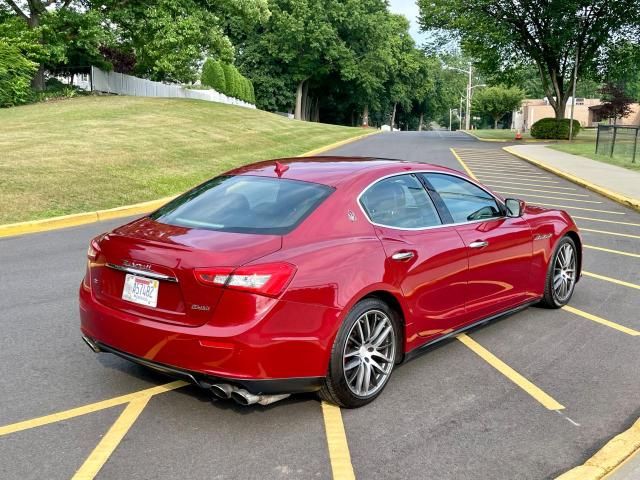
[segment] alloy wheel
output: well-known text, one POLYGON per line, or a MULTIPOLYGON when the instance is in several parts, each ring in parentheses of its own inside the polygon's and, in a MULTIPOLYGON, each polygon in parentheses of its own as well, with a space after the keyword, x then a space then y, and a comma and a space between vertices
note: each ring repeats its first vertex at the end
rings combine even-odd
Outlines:
POLYGON ((387 314, 379 310, 369 310, 360 316, 351 328, 348 335, 343 354, 343 372, 348 387, 353 394, 362 398, 370 397, 380 390, 386 382, 394 366, 396 346, 396 338, 392 321, 387 314))
POLYGON ((553 291, 556 298, 560 303, 564 302, 570 297, 575 283, 576 271, 576 258, 575 251, 571 243, 564 243, 559 249, 554 262, 553 281, 553 291))

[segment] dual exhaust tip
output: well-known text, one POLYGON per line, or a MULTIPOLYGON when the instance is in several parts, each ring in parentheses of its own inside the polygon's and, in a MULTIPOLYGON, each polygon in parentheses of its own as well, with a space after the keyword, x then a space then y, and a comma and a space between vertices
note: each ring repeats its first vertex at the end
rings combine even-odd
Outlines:
POLYGON ((210 387, 210 389, 215 396, 221 399, 232 399, 241 405, 246 406, 257 404, 265 406, 284 399, 290 396, 290 394, 262 395, 253 394, 244 389, 228 384, 215 384, 210 387))

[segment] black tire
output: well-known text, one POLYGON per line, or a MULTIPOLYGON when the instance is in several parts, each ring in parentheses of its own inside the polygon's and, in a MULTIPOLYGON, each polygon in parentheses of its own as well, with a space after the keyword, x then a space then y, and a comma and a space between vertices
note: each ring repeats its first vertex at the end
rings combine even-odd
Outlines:
MULTIPOLYGON (((397 313, 384 302, 375 298, 366 298, 357 303, 348 314, 338 332, 331 352, 330 363, 325 381, 319 393, 321 399, 345 408, 355 408, 363 406, 371 402, 380 395, 386 386, 395 364, 401 356, 401 338, 397 313), (367 371, 363 362, 367 362, 366 366, 373 375, 380 375, 379 383, 370 377, 372 387, 376 390, 370 394, 358 395, 353 391, 354 386, 349 385, 345 371, 345 367, 347 347, 355 348, 353 342, 353 335, 357 335, 356 322, 368 321, 372 314, 374 327, 377 318, 384 322, 388 320, 391 328, 384 342, 378 348, 388 348, 386 339, 393 342, 392 354, 386 356, 392 360, 388 362, 381 361, 376 353, 370 354, 372 363, 374 358, 389 371, 384 375, 370 365, 368 359, 362 359, 358 354, 352 358, 360 363, 354 369, 367 371)), ((387 330, 388 326, 386 322, 378 338, 387 330)))
POLYGON ((565 236, 558 241, 549 263, 545 282, 544 295, 540 305, 546 308, 557 309, 562 307, 568 303, 572 297, 577 279, 578 271, 578 262, 577 251, 575 243, 569 236, 565 236), (564 245, 568 245, 571 250, 573 266, 573 279, 565 295, 561 295, 554 286, 554 275, 561 250, 565 251, 568 248, 564 245))

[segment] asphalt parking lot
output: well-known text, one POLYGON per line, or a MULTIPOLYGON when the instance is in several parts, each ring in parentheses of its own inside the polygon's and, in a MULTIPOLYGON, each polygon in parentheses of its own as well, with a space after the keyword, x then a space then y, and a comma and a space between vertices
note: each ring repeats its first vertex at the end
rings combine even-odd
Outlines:
POLYGON ((299 479, 355 478, 504 479, 550 479, 583 462, 612 437, 629 426, 640 414, 640 214, 537 168, 502 151, 499 144, 482 143, 462 134, 445 132, 400 132, 375 135, 331 152, 346 155, 371 155, 429 162, 469 171, 497 191, 529 202, 567 209, 581 226, 584 244, 584 276, 577 286, 570 308, 554 311, 534 307, 472 331, 466 336, 444 342, 396 370, 382 396, 365 408, 343 411, 340 425, 313 395, 296 396, 267 407, 239 407, 235 403, 212 400, 211 396, 190 386, 165 391, 147 390, 173 381, 111 355, 92 353, 81 341, 78 328, 77 289, 84 272, 88 239, 125 221, 124 219, 32 235, 0 239, 0 359, 3 374, 0 379, 0 479, 32 479, 94 478, 111 479, 134 478, 288 478, 299 479), (347 444, 340 442, 343 424, 347 444))

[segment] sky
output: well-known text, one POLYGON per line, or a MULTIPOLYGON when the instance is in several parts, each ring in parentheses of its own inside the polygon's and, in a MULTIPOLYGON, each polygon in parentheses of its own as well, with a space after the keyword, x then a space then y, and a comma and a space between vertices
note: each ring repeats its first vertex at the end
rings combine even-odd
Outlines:
POLYGON ((410 33, 416 42, 417 45, 421 45, 426 38, 424 33, 419 32, 419 27, 417 23, 417 18, 419 11, 418 7, 416 4, 416 0, 389 0, 390 10, 395 13, 403 14, 411 22, 410 33))

